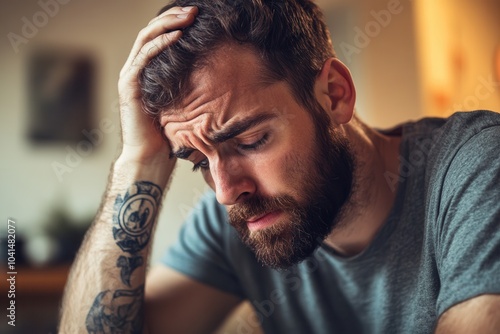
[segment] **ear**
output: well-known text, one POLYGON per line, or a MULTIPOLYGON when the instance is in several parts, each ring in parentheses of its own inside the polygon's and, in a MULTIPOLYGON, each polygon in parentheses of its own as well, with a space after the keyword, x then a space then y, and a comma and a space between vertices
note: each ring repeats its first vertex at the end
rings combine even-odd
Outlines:
POLYGON ((333 123, 338 125, 348 123, 353 116, 356 97, 355 87, 349 69, 339 60, 335 58, 329 58, 324 64, 322 69, 317 78, 315 84, 315 91, 316 97, 321 105, 329 114, 333 123))

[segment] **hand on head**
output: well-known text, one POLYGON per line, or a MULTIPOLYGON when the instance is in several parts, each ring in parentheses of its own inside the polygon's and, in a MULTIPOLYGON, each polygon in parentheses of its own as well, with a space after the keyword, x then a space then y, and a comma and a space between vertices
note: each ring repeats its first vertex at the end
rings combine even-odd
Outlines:
POLYGON ((179 40, 182 35, 181 29, 189 26, 193 23, 198 12, 197 7, 172 7, 150 21, 148 25, 140 31, 127 60, 121 71, 118 84, 123 147, 122 158, 146 164, 158 164, 171 163, 169 157, 170 149, 161 132, 156 127, 152 118, 144 113, 144 109, 141 99, 141 92, 139 84, 139 76, 144 67, 156 56, 168 47, 179 40))

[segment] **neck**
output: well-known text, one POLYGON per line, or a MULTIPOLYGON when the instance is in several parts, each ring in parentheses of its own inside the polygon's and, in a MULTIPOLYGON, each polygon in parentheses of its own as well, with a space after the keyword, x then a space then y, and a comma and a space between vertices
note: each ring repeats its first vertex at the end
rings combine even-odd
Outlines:
POLYGON ((342 213, 337 226, 324 242, 343 256, 353 256, 363 251, 373 240, 380 229, 384 224, 394 204, 396 192, 390 186, 386 180, 385 173, 390 172, 397 174, 399 167, 399 147, 401 138, 386 136, 376 131, 355 118, 342 128, 346 136, 350 139, 356 160, 356 167, 353 176, 354 180, 353 191, 342 213))

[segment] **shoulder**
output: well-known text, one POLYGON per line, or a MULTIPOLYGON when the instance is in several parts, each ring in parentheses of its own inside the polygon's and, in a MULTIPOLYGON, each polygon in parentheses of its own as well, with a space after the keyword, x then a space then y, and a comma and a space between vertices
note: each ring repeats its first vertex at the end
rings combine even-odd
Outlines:
POLYGON ((432 140, 425 172, 426 184, 426 218, 435 253, 435 262, 439 273, 440 291, 437 303, 439 313, 465 300, 484 294, 500 293, 500 262, 495 254, 500 246, 500 234, 497 233, 500 214, 500 193, 497 188, 500 183, 500 155, 498 151, 500 140, 500 115, 492 112, 479 111, 467 113, 458 113, 447 119, 442 120, 440 126, 434 128, 430 136, 432 140))
POLYGON ((443 182, 449 175, 451 167, 460 167, 462 159, 488 159, 498 146, 498 135, 500 131, 500 114, 489 111, 475 111, 471 112, 458 112, 447 118, 426 118, 419 121, 404 125, 405 143, 410 154, 416 155, 420 163, 421 156, 425 156, 425 176, 426 184, 432 189, 440 188, 443 182))
MULTIPOLYGON (((499 181, 500 173, 500 155, 498 151, 500 140, 500 114, 487 111, 474 111, 476 112, 457 113, 446 119, 436 119, 431 127, 424 127, 429 129, 424 137, 420 135, 415 137, 423 141, 422 147, 427 155, 424 172, 427 218, 435 222, 447 222, 450 214, 459 211, 464 213, 464 208, 470 208, 472 203, 481 204, 474 209, 475 214, 484 214, 487 202, 485 198, 498 197, 499 193, 494 186, 499 181)), ((412 128, 423 127, 418 124, 412 128)))
MULTIPOLYGON (((459 112, 447 118, 424 118, 417 121, 409 122, 383 132, 390 134, 402 135, 400 154, 400 165, 399 182, 406 181, 410 178, 426 186, 421 190, 425 193, 418 196, 432 197, 433 193, 439 195, 441 186, 448 173, 450 165, 468 154, 476 148, 476 152, 480 152, 479 148, 487 147, 493 150, 496 146, 495 137, 500 128, 500 114, 489 111, 476 111, 472 112, 459 112)), ((436 197, 431 199, 435 201, 436 197)))
POLYGON ((430 163, 442 163, 448 161, 452 161, 464 145, 480 145, 493 146, 497 143, 489 141, 489 137, 500 131, 500 114, 489 111, 475 111, 473 112, 458 112, 448 118, 441 121, 441 125, 432 130, 433 154, 431 157, 435 159, 430 163))

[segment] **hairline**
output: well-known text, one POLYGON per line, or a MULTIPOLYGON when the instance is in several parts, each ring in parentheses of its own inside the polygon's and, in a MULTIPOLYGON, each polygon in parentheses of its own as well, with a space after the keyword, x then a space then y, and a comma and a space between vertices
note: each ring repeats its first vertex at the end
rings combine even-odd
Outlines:
MULTIPOLYGON (((159 115, 164 115, 173 109, 183 109, 187 93, 193 89, 194 84, 192 79, 194 74, 212 65, 216 61, 213 56, 221 49, 228 46, 234 46, 245 49, 255 55, 258 60, 259 65, 258 72, 258 87, 264 89, 276 83, 285 83, 295 101, 300 105, 309 111, 311 105, 311 101, 303 101, 300 97, 299 92, 296 92, 293 86, 293 81, 291 77, 284 72, 283 78, 278 78, 271 69, 272 63, 264 58, 258 48, 250 43, 240 42, 239 41, 228 37, 224 37, 219 40, 212 48, 198 58, 192 65, 187 76, 186 85, 179 91, 179 95, 173 100, 173 104, 165 110, 161 111, 159 115)), ((314 99, 314 90, 305 94, 314 99)))

